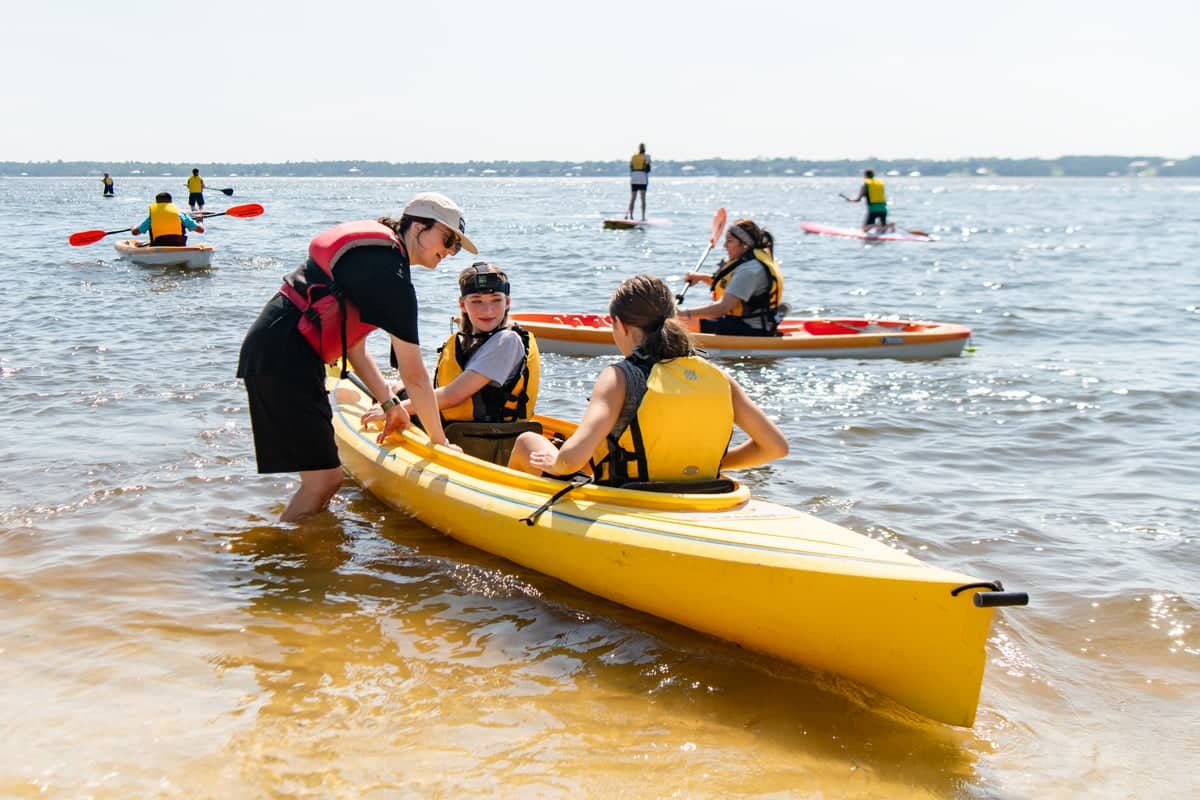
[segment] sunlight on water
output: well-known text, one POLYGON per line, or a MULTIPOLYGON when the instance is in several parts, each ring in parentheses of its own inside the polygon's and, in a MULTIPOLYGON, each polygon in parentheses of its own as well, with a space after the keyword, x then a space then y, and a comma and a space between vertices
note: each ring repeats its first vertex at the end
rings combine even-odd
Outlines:
MULTIPOLYGON (((1197 770, 1193 701, 1200 688, 1197 575, 1199 371, 1194 185, 1162 180, 919 179, 890 181, 896 220, 943 236, 937 244, 870 243, 801 234, 801 219, 853 225, 836 183, 820 179, 660 179, 649 194, 650 213, 665 222, 645 230, 604 231, 599 222, 628 199, 621 180, 234 179, 235 202, 262 202, 261 219, 213 218, 203 239, 218 248, 211 270, 143 268, 118 259, 110 241, 72 249, 65 238, 77 228, 119 229, 137 222, 159 181, 131 178, 102 206, 91 179, 0 179, 0 223, 7 231, 5 324, 11 346, 0 352, 0 398, 8 434, 0 474, 0 719, 9 735, 0 796, 215 796, 794 797, 1151 797, 1188 795, 1197 770), (243 333, 322 226, 396 211, 413 192, 443 190, 465 206, 473 239, 512 276, 516 310, 600 312, 622 278, 643 270, 677 283, 702 252, 716 206, 773 230, 793 314, 931 319, 971 325, 971 346, 964 357, 922 362, 826 360, 722 362, 790 438, 789 458, 742 475, 759 496, 809 512, 933 563, 1031 592, 1033 605, 996 615, 977 723, 970 731, 933 724, 839 677, 786 665, 595 597, 437 534, 347 483, 330 512, 296 527, 274 522, 297 478, 256 475, 244 391, 232 373, 243 333)), ((578 419, 597 373, 614 359, 544 356, 541 411, 578 419)), ((450 330, 460 258, 414 275, 428 359, 450 330)))

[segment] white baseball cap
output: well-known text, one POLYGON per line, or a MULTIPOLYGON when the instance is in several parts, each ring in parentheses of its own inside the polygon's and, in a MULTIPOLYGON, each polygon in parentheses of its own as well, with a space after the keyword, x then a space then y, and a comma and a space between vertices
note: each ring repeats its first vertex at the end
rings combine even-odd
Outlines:
POLYGON ((476 247, 466 234, 466 227, 462 209, 449 198, 442 194, 434 192, 426 192, 415 195, 404 208, 403 215, 432 219, 443 224, 460 235, 462 247, 472 254, 479 253, 476 247))

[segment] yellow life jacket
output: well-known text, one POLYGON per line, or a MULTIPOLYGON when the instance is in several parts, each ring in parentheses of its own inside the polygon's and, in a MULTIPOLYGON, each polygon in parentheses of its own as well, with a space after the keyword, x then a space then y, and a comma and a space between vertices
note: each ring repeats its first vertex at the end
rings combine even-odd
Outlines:
POLYGON ((630 162, 630 171, 647 171, 647 167, 648 157, 644 154, 639 152, 633 155, 630 162))
POLYGON ((196 175, 188 177, 187 182, 187 188, 190 193, 197 193, 202 191, 203 185, 203 181, 201 177, 196 175))
POLYGON ((151 242, 162 236, 169 235, 184 235, 184 229, 178 208, 172 203, 154 203, 149 206, 150 229, 149 233, 151 242))
POLYGON ((881 204, 886 204, 886 198, 884 185, 882 181, 874 178, 868 178, 863 182, 866 189, 866 196, 868 203, 872 205, 881 204))
MULTIPOLYGON (((510 422, 529 418, 534 413, 540 381, 540 357, 535 337, 519 325, 513 324, 507 328, 519 334, 525 349, 524 361, 514 377, 501 386, 487 385, 474 395, 455 406, 441 410, 443 421, 510 422)), ((439 356, 434 375, 434 387, 447 386, 467 368, 471 355, 484 341, 505 328, 501 327, 481 337, 471 337, 480 341, 468 351, 466 347, 467 334, 453 333, 439 350, 439 356)))
POLYGON ((764 323, 764 330, 774 331, 776 326, 775 313, 782 302, 783 292, 783 279, 780 269, 769 252, 761 249, 754 249, 733 262, 721 265, 714 274, 712 285, 712 297, 717 302, 723 297, 736 268, 756 260, 766 269, 770 280, 769 289, 744 301, 737 300, 725 316, 745 318, 761 318, 764 323))
POLYGON ((113 186, 114 182, 113 177, 105 177, 102 179, 104 186, 109 187, 113 186))
POLYGON ((733 430, 732 390, 728 379, 721 371, 697 355, 652 362, 638 350, 627 359, 615 365, 626 377, 626 403, 613 430, 595 452, 592 460, 596 482, 604 485, 619 486, 632 481, 701 481, 716 479, 733 430))

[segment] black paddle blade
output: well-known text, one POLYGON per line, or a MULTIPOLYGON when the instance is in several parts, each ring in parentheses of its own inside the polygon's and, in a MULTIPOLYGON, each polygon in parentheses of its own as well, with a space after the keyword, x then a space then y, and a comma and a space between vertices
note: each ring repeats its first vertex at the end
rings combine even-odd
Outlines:
POLYGON ((217 190, 226 196, 232 196, 235 191, 231 188, 224 188, 217 190))

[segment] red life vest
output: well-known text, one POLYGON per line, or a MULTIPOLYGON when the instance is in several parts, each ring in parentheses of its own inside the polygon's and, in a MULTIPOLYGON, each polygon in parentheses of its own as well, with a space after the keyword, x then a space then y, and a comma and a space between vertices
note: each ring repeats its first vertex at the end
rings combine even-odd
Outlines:
POLYGON ((302 312, 297 328, 326 364, 334 364, 353 346, 364 339, 376 326, 362 322, 357 308, 343 297, 334 280, 333 271, 339 259, 353 248, 361 246, 382 246, 398 248, 403 253, 403 247, 391 229, 375 221, 363 220, 339 224, 317 235, 310 243, 308 264, 285 279, 279 291, 302 312), (311 273, 307 267, 314 263, 328 278, 328 282, 308 282, 298 289, 293 282, 299 277, 311 273))

